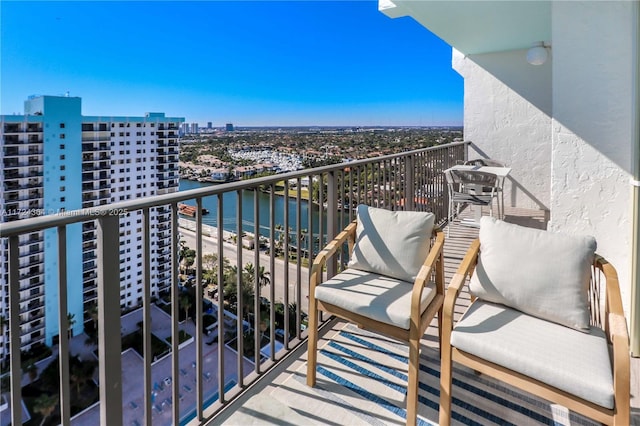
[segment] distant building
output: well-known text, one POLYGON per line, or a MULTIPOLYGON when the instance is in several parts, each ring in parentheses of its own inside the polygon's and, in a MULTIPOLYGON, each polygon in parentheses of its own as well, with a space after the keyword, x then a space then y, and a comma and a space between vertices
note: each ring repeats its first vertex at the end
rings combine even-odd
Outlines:
POLYGON ((213 125, 212 127, 212 122, 207 122, 207 129, 212 129, 213 125))
POLYGON ((211 171, 211 173, 210 177, 213 182, 225 182, 229 180, 230 176, 229 169, 227 168, 216 168, 211 171))
MULTIPOLYGON (((25 100, 24 115, 0 115, 2 166, 0 173, 0 198, 3 213, 0 217, 0 224, 37 216, 105 205, 120 201, 175 192, 178 188, 178 126, 185 119, 165 117, 164 113, 149 113, 142 117, 101 116, 82 116, 80 97, 38 96, 25 100)), ((58 325, 58 270, 57 231, 53 229, 26 234, 20 238, 20 288, 21 332, 21 349, 27 350, 35 343, 52 344, 60 332, 58 325)), ((66 226, 66 239, 69 252, 78 254, 67 259, 68 310, 74 317, 73 334, 81 333, 88 317, 87 310, 97 298, 96 223, 89 221, 66 226)), ((121 305, 123 309, 138 306, 142 301, 143 280, 141 259, 144 247, 135 237, 141 233, 141 211, 120 217, 120 273, 121 305)), ((151 262, 151 288, 154 296, 171 285, 171 215, 169 209, 152 209, 150 218, 152 226, 151 252, 155 253, 151 262)), ((7 269, 3 267, 0 276, 0 315, 8 319, 8 303, 5 297, 8 280, 7 269)), ((0 241, 0 262, 6 266, 8 252, 7 239, 0 241)), ((7 356, 8 347, 0 344, 0 359, 7 356)))
POLYGON ((191 134, 198 134, 199 132, 199 127, 197 123, 192 123, 191 126, 191 134))
POLYGON ((226 123, 225 128, 226 131, 229 132, 233 132, 234 130, 234 125, 231 123, 226 123))

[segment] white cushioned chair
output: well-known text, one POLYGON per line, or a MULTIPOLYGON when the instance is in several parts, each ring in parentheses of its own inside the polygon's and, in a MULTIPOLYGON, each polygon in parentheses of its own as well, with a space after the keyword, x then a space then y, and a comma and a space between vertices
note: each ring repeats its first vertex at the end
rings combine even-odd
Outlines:
POLYGON ((409 359, 407 399, 407 424, 415 424, 417 419, 419 358, 420 340, 436 313, 440 322, 444 293, 443 232, 434 228, 434 215, 430 213, 402 211, 396 212, 360 205, 357 210, 357 219, 347 227, 317 255, 312 265, 309 296, 309 330, 307 384, 314 387, 316 380, 316 374, 319 310, 334 315, 356 324, 362 328, 384 334, 409 343, 409 359), (349 248, 349 261, 346 269, 323 282, 323 269, 328 259, 342 252, 346 242, 349 248))
POLYGON ((630 417, 630 366, 628 337, 616 271, 606 260, 595 254, 596 243, 593 237, 568 235, 526 228, 483 216, 478 240, 473 243, 448 287, 443 310, 443 326, 441 346, 441 360, 440 425, 450 425, 451 418, 452 360, 605 424, 628 425, 630 417), (459 321, 454 325, 454 311, 457 297, 468 278, 470 292, 475 299, 459 321))

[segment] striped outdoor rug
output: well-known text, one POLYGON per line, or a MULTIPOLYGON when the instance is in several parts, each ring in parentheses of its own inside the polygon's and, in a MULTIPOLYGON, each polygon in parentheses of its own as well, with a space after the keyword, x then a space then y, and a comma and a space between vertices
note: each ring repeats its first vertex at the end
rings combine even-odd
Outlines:
MULTIPOLYGON (((352 325, 348 324, 319 350, 317 373, 318 384, 313 390, 306 388, 307 392, 314 392, 316 403, 319 398, 329 407, 334 407, 326 419, 342 418, 344 425, 356 421, 363 424, 403 424, 405 419, 408 348, 396 341, 361 330, 352 325)), ((454 366, 453 383, 453 420, 455 424, 476 425, 523 425, 538 424, 561 425, 596 425, 591 421, 564 408, 544 401, 483 375, 479 375, 464 367, 454 366)), ((419 424, 429 425, 438 423, 440 362, 438 353, 434 348, 423 349, 420 368, 419 424)), ((302 384, 306 375, 306 363, 293 377, 302 384)))

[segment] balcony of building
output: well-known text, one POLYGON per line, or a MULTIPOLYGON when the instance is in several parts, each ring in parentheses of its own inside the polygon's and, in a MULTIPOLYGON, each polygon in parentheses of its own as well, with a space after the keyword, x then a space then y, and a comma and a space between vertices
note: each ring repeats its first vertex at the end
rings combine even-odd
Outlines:
MULTIPOLYGON (((2 237, 8 237, 10 254, 16 252, 19 234, 47 229, 61 229, 72 224, 95 219, 97 231, 97 250, 82 261, 96 261, 97 292, 84 292, 87 302, 96 296, 99 307, 99 365, 100 403, 82 414, 70 413, 69 374, 60 377, 61 424, 144 424, 145 420, 155 424, 257 423, 263 421, 274 423, 402 424, 404 404, 402 390, 374 393, 348 372, 352 365, 327 357, 322 359, 326 372, 315 389, 304 385, 307 300, 309 261, 344 225, 354 219, 354 206, 361 203, 390 209, 432 211, 440 225, 446 226, 447 194, 443 170, 468 158, 468 143, 458 143, 349 163, 109 205, 105 208, 8 225, 0 230, 2 237), (205 259, 198 257, 190 267, 179 259, 183 244, 201 254, 216 253, 217 271, 225 271, 224 257, 234 265, 253 264, 252 272, 236 274, 236 289, 249 285, 254 295, 246 302, 236 300, 236 312, 256 310, 274 312, 274 316, 245 315, 241 322, 230 306, 228 297, 210 287, 194 293, 193 321, 180 322, 180 297, 191 285, 203 286, 205 259), (120 253, 119 214, 129 214, 142 211, 142 232, 131 235, 140 238, 145 249, 142 258, 142 308, 120 319, 121 288, 109 284, 120 280, 120 253), (150 242, 152 209, 162 208, 174 234, 183 237, 170 240, 170 249, 162 260, 150 242), (195 199, 195 206, 213 199, 218 207, 206 216, 178 220, 178 203, 195 199), (121 350, 121 337, 128 330, 139 330, 145 351, 134 360, 121 350), (155 359, 150 349, 157 323, 162 321, 165 339, 171 336, 170 355, 155 359), (153 288, 150 277, 167 271, 168 275, 156 283, 170 305, 165 313, 157 310, 167 301, 152 303, 153 288), (192 343, 179 344, 180 329, 194 337, 192 343), (212 317, 216 325, 202 333, 205 314, 212 317), (235 206, 233 219, 222 215, 227 202, 235 206), (260 268, 268 273, 269 282, 260 285, 260 268), (288 307, 277 321, 275 315, 280 303, 288 307), (247 211, 257 220, 246 221, 247 211), (150 270, 159 261, 159 269, 150 270)), ((483 424, 491 420, 516 424, 556 421, 559 415, 576 424, 584 419, 526 395, 467 374, 460 385, 470 392, 461 397, 456 408, 461 418, 483 424)), ((401 344, 351 328, 330 318, 323 318, 322 332, 325 337, 337 336, 354 351, 341 358, 357 358, 377 346, 397 357, 407 356, 401 344)), ((437 422, 437 372, 438 368, 437 329, 434 323, 423 338, 424 380, 419 415, 422 422, 437 422)), ((445 246, 447 283, 478 230, 454 222, 445 246)), ((507 221, 545 228, 547 217, 543 211, 506 208, 507 221)), ((9 398, 15 408, 20 405, 20 353, 11 351, 12 382, 9 398)), ((17 305, 19 292, 18 257, 9 257, 10 303, 17 305)), ((59 343, 62 365, 68 364, 69 342, 62 332, 59 343)), ((75 252, 61 235, 59 255, 73 256, 75 252)), ((11 344, 19 346, 20 331, 12 326, 9 331, 11 344)), ((66 297, 60 297, 58 311, 67 312, 66 297)), ((11 413, 13 422, 19 425, 21 409, 11 413)), ((638 365, 634 362, 633 377, 638 377, 638 365)), ((391 363, 385 358, 373 362, 391 363)), ((638 400, 632 400, 637 414, 638 400)))

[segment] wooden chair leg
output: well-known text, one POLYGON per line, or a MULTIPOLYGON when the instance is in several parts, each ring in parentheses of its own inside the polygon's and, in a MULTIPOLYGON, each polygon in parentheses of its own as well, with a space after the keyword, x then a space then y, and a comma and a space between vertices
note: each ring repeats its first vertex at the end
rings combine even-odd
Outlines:
POLYGON ((437 313, 438 329, 438 348, 440 355, 442 351, 442 333, 443 327, 442 310, 442 306, 437 313))
POLYGON ((309 328, 308 349, 307 372, 307 385, 313 387, 316 383, 317 346, 318 338, 318 312, 315 298, 310 296, 309 305, 310 303, 309 312, 309 328))
POLYGON ((452 374, 452 370, 451 347, 449 342, 441 342, 441 361, 440 384, 440 397, 439 420, 439 426, 449 426, 451 422, 451 402, 452 374))
POLYGON ((407 413, 406 424, 411 426, 416 425, 417 419, 418 398, 419 360, 419 349, 420 341, 412 339, 409 342, 409 356, 408 377, 407 400, 407 413))

